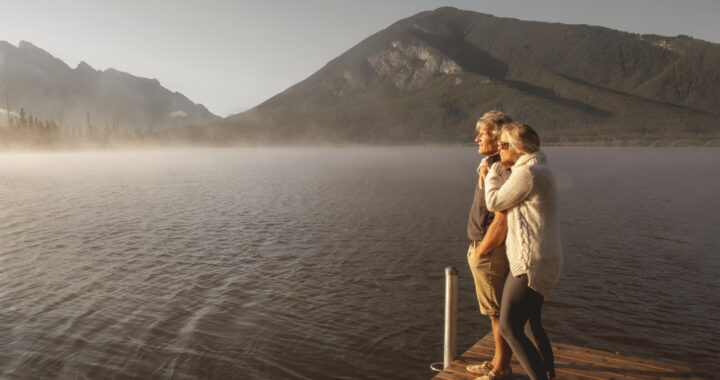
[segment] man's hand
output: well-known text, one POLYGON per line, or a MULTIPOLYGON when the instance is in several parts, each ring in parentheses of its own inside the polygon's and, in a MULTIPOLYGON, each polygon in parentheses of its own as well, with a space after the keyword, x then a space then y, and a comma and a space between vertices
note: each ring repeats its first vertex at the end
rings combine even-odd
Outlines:
POLYGON ((478 257, 490 254, 505 241, 508 229, 507 222, 507 211, 499 211, 494 213, 494 218, 481 242, 476 248, 475 252, 478 257))
POLYGON ((479 175, 479 179, 478 184, 480 188, 483 188, 485 178, 490 170, 490 166, 486 165, 480 167, 478 171, 479 175))

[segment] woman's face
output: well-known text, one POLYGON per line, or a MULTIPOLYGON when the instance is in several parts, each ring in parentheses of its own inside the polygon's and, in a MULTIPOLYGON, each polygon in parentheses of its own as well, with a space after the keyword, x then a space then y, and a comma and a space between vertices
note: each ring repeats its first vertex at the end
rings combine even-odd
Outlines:
POLYGON ((508 168, 512 167, 520 156, 522 156, 524 153, 516 147, 511 144, 509 138, 506 133, 502 133, 498 146, 500 150, 501 164, 508 168))

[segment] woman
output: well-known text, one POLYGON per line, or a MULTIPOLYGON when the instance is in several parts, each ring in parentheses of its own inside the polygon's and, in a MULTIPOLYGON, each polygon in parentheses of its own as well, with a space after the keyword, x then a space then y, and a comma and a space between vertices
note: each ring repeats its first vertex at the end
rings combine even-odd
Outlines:
POLYGON ((488 210, 493 212, 506 210, 508 223, 506 250, 511 270, 504 287, 500 313, 500 331, 515 355, 531 379, 555 378, 554 359, 550 343, 541 323, 541 313, 544 297, 557 283, 562 265, 562 252, 559 233, 558 204, 555 182, 540 146, 539 137, 531 127, 524 124, 514 123, 503 126, 499 143, 501 160, 492 167, 485 180, 486 201, 488 210), (511 174, 506 181, 502 180, 503 167, 511 168, 511 174), (523 329, 529 320, 531 337, 526 336, 523 329))

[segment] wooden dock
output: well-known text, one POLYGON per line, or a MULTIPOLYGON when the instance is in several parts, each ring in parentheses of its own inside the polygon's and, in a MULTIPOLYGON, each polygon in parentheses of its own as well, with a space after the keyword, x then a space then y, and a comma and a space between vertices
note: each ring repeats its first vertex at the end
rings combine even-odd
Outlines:
MULTIPOLYGON (((635 357, 627 356, 610 352, 561 344, 553 344, 557 377, 562 380, 569 379, 707 379, 714 378, 708 374, 698 372, 683 366, 635 357)), ((466 371, 466 365, 471 364, 477 364, 492 358, 494 347, 492 334, 488 334, 457 359, 444 371, 435 376, 432 380, 471 380, 479 376, 466 371)), ((513 372, 512 380, 528 379, 526 373, 514 357, 511 364, 513 372)))

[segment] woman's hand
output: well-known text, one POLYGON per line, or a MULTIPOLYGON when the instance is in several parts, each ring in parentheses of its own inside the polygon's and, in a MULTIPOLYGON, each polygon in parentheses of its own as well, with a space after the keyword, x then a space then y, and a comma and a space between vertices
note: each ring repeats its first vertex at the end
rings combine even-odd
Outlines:
POLYGON ((498 176, 502 177, 506 169, 506 168, 503 163, 502 165, 500 162, 496 162, 489 168, 487 174, 486 172, 486 176, 489 172, 491 170, 497 174, 498 176))

